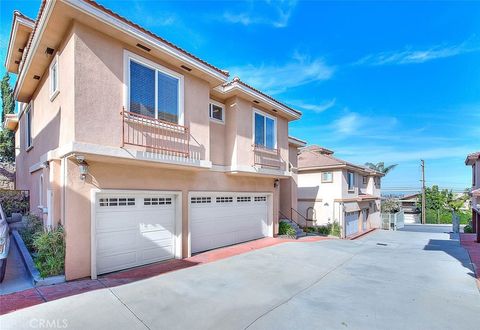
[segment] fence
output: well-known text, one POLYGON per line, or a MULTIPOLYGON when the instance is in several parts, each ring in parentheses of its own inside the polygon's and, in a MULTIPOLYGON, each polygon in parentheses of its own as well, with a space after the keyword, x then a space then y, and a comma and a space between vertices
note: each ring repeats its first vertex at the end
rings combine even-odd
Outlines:
POLYGON ((405 216, 403 211, 399 211, 401 212, 393 213, 382 213, 382 228, 386 230, 396 230, 400 229, 404 227, 404 222, 405 216))

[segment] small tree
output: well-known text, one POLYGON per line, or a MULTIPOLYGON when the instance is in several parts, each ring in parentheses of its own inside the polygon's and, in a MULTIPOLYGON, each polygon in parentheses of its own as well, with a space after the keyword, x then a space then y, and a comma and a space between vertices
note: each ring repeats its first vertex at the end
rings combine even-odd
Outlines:
MULTIPOLYGON (((1 120, 1 124, 2 128, 5 119, 5 115, 14 113, 15 103, 14 99, 13 90, 10 86, 10 77, 7 72, 0 83, 0 91, 2 103, 1 120)), ((0 132, 0 161, 9 162, 13 162, 15 159, 15 148, 14 133, 10 131, 2 129, 0 132)))
POLYGON ((400 211, 400 204, 398 200, 393 198, 387 198, 386 200, 382 201, 381 208, 382 213, 396 213, 400 211))

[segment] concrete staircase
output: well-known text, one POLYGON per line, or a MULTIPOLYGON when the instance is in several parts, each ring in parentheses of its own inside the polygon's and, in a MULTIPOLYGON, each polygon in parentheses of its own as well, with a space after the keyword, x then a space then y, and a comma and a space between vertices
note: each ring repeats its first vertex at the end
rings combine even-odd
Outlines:
POLYGON ((307 236, 307 235, 303 230, 302 228, 297 225, 299 224, 297 224, 290 219, 284 218, 279 220, 281 221, 279 222, 285 222, 289 224, 295 229, 296 233, 296 236, 297 240, 298 238, 307 236))

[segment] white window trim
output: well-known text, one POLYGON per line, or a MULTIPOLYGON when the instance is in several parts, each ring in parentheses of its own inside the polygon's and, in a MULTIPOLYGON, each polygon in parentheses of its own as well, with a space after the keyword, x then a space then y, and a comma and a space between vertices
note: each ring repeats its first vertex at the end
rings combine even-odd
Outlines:
POLYGON ((53 101, 59 93, 60 92, 59 87, 59 73, 58 68, 59 70, 58 59, 58 54, 56 54, 53 59, 49 67, 49 83, 50 97, 50 101, 53 101), (56 66, 56 70, 55 83, 56 88, 57 89, 53 90, 53 80, 52 69, 55 65, 56 66))
MULTIPOLYGON (((277 118, 255 108, 253 109, 252 122, 252 135, 253 141, 252 145, 255 145, 255 114, 257 113, 265 117, 267 117, 273 120, 274 122, 274 149, 277 149, 277 139, 278 141, 277 132, 277 118)), ((267 148, 266 145, 266 122, 265 120, 264 133, 264 141, 265 143, 264 147, 267 148)))
MULTIPOLYGON (((132 60, 151 69, 159 71, 164 74, 168 75, 175 78, 179 80, 178 93, 178 98, 179 102, 178 107, 178 125, 184 125, 184 76, 177 72, 167 68, 159 64, 154 62, 134 53, 124 49, 124 106, 127 111, 130 111, 130 91, 129 87, 130 85, 130 61, 132 60)), ((155 72, 155 118, 158 119, 157 84, 157 75, 155 72)))
POLYGON ((24 111, 25 117, 25 150, 28 151, 32 149, 33 147, 32 126, 33 126, 31 114, 31 104, 28 104, 24 111), (30 120, 30 125, 29 123, 30 120))
POLYGON ((225 106, 224 104, 214 100, 210 99, 209 106, 209 119, 213 122, 223 124, 225 124, 225 106), (211 106, 211 104, 215 105, 222 108, 222 120, 218 120, 218 119, 212 117, 211 106))
POLYGON ((321 172, 321 183, 333 183, 333 172, 329 171, 325 171, 327 172, 321 172), (329 180, 324 180, 323 175, 326 173, 330 173, 331 177, 331 179, 329 180))

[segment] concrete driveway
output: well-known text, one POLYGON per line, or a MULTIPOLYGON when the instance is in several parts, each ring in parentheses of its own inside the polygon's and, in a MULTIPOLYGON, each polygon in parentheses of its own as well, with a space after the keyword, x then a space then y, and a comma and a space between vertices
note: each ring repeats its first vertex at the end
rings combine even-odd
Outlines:
POLYGON ((37 328, 47 324, 70 329, 237 329, 290 329, 294 328, 329 329, 472 329, 478 326, 480 311, 480 295, 474 280, 468 255, 456 239, 450 239, 450 235, 440 232, 399 231, 395 232, 377 231, 357 241, 334 240, 311 243, 285 243, 223 260, 178 271, 122 286, 99 290, 50 302, 8 314, 0 317, 0 329, 37 328))

